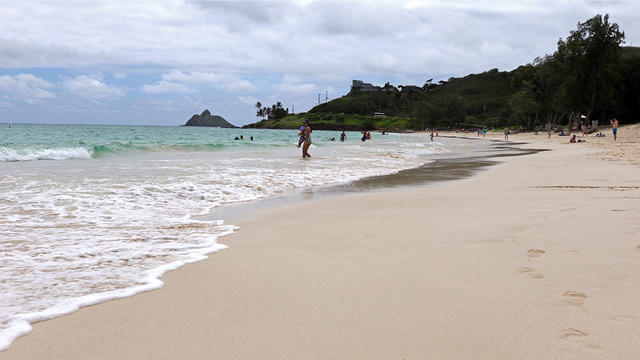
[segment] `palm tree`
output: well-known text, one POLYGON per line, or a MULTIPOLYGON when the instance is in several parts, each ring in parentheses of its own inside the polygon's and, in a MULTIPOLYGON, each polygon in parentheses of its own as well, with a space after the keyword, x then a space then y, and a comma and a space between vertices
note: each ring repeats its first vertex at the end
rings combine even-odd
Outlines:
POLYGON ((263 117, 262 105, 260 101, 258 101, 255 105, 255 106, 257 109, 256 117, 259 118, 259 117, 263 117))

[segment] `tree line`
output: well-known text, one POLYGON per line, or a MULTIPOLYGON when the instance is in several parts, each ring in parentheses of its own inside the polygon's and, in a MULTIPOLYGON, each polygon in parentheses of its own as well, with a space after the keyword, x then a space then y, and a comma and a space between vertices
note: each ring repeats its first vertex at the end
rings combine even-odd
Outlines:
POLYGON ((640 48, 622 47, 625 35, 616 23, 611 22, 608 15, 597 15, 579 24, 565 39, 558 39, 556 52, 535 59, 532 63, 520 66, 511 72, 501 72, 496 69, 436 83, 428 80, 420 91, 402 92, 381 92, 352 93, 313 108, 310 112, 322 113, 371 115, 375 112, 383 112, 387 115, 406 117, 411 127, 418 130, 433 126, 439 127, 484 126, 492 127, 517 126, 532 129, 556 124, 573 127, 580 121, 600 120, 600 124, 605 123, 614 115, 622 123, 636 122, 640 117, 640 48))
POLYGON ((521 66, 514 71, 513 83, 520 90, 511 98, 511 105, 515 113, 528 127, 541 122, 553 124, 562 121, 571 127, 583 119, 588 123, 593 119, 607 122, 613 116, 627 122, 637 121, 639 113, 640 58, 632 56, 623 56, 621 45, 624 41, 625 33, 619 29, 618 24, 610 22, 608 15, 597 15, 584 22, 578 23, 577 29, 572 31, 566 39, 560 39, 557 44, 557 50, 552 54, 536 59, 533 63, 521 66))
POLYGON ((282 103, 278 101, 270 107, 263 107, 262 103, 259 101, 254 105, 257 109, 256 116, 259 119, 279 119, 283 118, 289 114, 289 108, 284 109, 282 103))

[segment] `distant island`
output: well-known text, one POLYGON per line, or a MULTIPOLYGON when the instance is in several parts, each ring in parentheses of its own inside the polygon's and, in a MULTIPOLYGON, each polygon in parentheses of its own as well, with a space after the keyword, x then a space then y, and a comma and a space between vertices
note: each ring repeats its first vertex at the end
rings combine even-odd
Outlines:
POLYGON ((218 115, 212 115, 209 111, 205 109, 200 115, 195 114, 186 122, 184 126, 204 126, 208 127, 231 128, 238 128, 234 125, 225 120, 224 118, 218 115))

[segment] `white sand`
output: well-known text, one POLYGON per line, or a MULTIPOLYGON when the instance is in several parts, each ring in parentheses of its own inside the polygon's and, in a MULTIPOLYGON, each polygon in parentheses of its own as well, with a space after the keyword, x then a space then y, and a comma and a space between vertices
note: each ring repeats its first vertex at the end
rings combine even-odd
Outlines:
POLYGON ((525 147, 554 149, 533 155, 499 159, 504 162, 469 179, 404 190, 352 195, 271 209, 240 225, 240 231, 221 240, 231 248, 211 256, 209 260, 184 267, 163 277, 164 289, 83 309, 71 315, 36 324, 33 333, 18 340, 0 359, 491 359, 637 359, 640 351, 640 174, 637 139, 618 145, 569 144, 530 135, 515 135, 512 140, 531 139, 537 141, 525 147), (602 160, 620 149, 620 154, 602 160))

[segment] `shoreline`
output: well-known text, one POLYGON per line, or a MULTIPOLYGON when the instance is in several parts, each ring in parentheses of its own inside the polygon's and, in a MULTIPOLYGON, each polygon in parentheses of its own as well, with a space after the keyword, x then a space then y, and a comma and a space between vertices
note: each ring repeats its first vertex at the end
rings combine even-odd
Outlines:
POLYGON ((18 339, 0 358, 29 358, 39 354, 54 358, 199 358, 216 355, 228 358, 346 358, 420 358, 429 357, 460 358, 483 355, 492 358, 527 358, 564 356, 568 358, 628 358, 639 350, 631 334, 637 333, 637 288, 631 278, 637 268, 637 252, 630 234, 637 219, 633 212, 639 189, 614 190, 604 186, 626 186, 636 180, 637 168, 593 158, 593 148, 548 143, 555 151, 508 159, 473 177, 429 187, 403 188, 399 191, 371 192, 307 201, 280 209, 268 209, 240 226, 242 230, 222 239, 232 250, 213 255, 211 261, 198 262, 164 275, 165 288, 87 308, 60 318, 35 324, 33 334, 18 339), (299 235, 301 214, 311 214, 306 235, 299 235), (601 241, 611 232, 625 241, 625 246, 601 241), (615 250, 612 258, 601 256, 610 246, 615 250), (595 167, 603 173, 595 177, 590 170, 595 167), (614 272, 618 276, 616 282, 606 281, 614 272), (591 218, 608 220, 600 225, 591 218))
MULTIPOLYGON (((425 183, 459 179, 471 176, 474 172, 497 162, 485 160, 492 157, 523 155, 522 151, 509 147, 505 150, 487 141, 480 149, 484 155, 478 156, 465 153, 445 153, 431 156, 443 159, 429 160, 426 164, 413 168, 405 169, 393 174, 367 177, 344 184, 320 186, 288 192, 275 198, 267 198, 246 202, 228 204, 218 208, 208 215, 198 216, 197 219, 208 221, 216 221, 222 219, 229 224, 278 206, 294 205, 303 201, 312 199, 316 200, 339 196, 348 193, 366 191, 385 191, 406 186, 415 186, 415 183, 425 183), (444 171, 451 174, 437 176, 444 171), (420 176, 410 176, 417 171, 420 176)), ((10 321, 13 325, 2 331, 9 335, 4 338, 9 340, 0 344, 0 352, 7 350, 15 340, 31 332, 33 324, 71 314, 85 307, 98 305, 110 301, 133 296, 160 288, 164 283, 160 279, 166 272, 175 270, 187 264, 203 260, 214 253, 227 248, 227 246, 217 242, 221 237, 233 233, 233 229, 217 236, 207 247, 197 250, 187 259, 174 261, 145 271, 138 285, 69 299, 55 306, 38 312, 23 314, 20 319, 10 321)), ((236 225, 225 225, 230 228, 236 228, 236 225)))
POLYGON ((487 139, 486 148, 482 149, 480 154, 458 153, 444 153, 431 155, 427 162, 417 167, 405 169, 386 175, 377 175, 363 178, 343 184, 325 185, 303 189, 297 189, 277 196, 245 202, 227 204, 215 209, 209 214, 197 217, 206 220, 224 219, 225 224, 232 224, 238 221, 246 221, 248 215, 251 219, 255 215, 265 211, 279 207, 286 207, 310 200, 316 201, 343 195, 362 192, 368 193, 373 192, 400 191, 407 188, 435 185, 440 182, 461 180, 473 176, 479 172, 487 170, 492 166, 499 163, 498 159, 505 157, 529 155, 546 149, 520 149, 510 144, 506 145, 498 141, 487 139))

